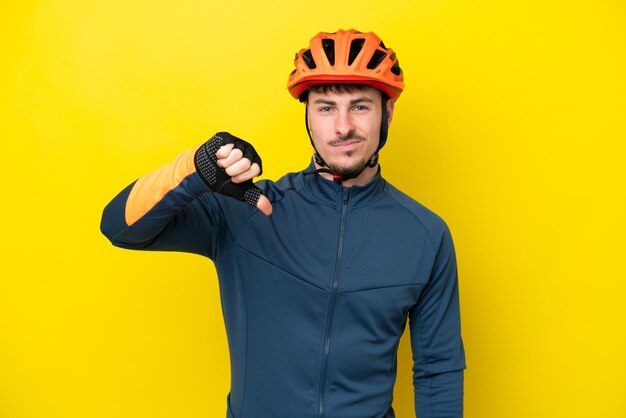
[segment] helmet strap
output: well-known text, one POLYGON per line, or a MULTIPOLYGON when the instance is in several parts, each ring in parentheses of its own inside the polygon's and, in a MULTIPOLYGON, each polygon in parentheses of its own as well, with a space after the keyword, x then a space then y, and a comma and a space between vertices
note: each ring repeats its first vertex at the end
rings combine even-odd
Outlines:
POLYGON ((379 155, 377 151, 370 159, 367 164, 367 167, 373 168, 374 167, 378 164, 378 161, 379 155))
POLYGON ((383 93, 382 101, 381 124, 379 144, 377 152, 385 145, 387 139, 389 123, 388 119, 387 102, 390 98, 383 93))
POLYGON ((308 122, 308 105, 309 104, 305 103, 305 125, 306 131, 308 135, 312 146, 314 150, 314 156, 315 162, 319 165, 323 167, 328 167, 326 163, 322 158, 315 147, 315 145, 312 139, 311 133, 309 129, 308 122))
POLYGON ((386 104, 389 99, 383 92, 382 102, 381 123, 379 145, 376 151, 368 161, 367 166, 371 168, 375 167, 378 163, 379 156, 379 152, 386 142, 388 134, 388 113, 386 104))

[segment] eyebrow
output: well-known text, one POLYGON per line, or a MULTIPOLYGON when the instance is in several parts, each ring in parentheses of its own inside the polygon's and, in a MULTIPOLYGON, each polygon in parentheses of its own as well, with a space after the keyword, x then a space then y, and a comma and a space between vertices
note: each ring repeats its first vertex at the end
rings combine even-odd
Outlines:
MULTIPOLYGON (((351 106, 352 105, 365 102, 368 103, 373 103, 375 102, 371 99, 366 97, 362 97, 360 98, 354 99, 350 101, 351 106)), ((315 104, 320 104, 335 105, 338 103, 337 102, 320 98, 321 99, 317 99, 312 103, 315 104)))

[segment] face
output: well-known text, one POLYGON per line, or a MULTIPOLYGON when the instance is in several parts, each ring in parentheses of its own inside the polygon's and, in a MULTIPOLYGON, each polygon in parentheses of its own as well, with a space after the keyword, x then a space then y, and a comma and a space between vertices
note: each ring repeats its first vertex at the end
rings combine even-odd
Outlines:
MULTIPOLYGON (((380 91, 369 86, 364 89, 341 93, 333 92, 326 93, 310 91, 307 102, 308 110, 308 124, 315 147, 322 158, 334 172, 345 176, 349 173, 357 173, 361 172, 375 152, 379 144, 382 113, 382 95, 380 91)), ((393 111, 393 100, 387 100, 388 120, 390 123, 393 111)))

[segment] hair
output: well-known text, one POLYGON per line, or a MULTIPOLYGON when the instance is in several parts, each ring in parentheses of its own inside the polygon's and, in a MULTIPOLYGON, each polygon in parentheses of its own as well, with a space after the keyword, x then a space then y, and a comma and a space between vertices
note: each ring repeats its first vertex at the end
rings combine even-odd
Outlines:
MULTIPOLYGON (((300 102, 304 102, 308 99, 308 95, 311 91, 324 94, 333 93, 342 94, 347 93, 351 93, 355 91, 362 91, 372 87, 368 85, 364 84, 321 84, 317 85, 313 85, 307 90, 302 93, 299 98, 300 102)), ((383 96, 386 96, 382 91, 383 96)))
MULTIPOLYGON (((310 87, 301 94, 299 98, 300 102, 306 102, 309 97, 309 92, 314 91, 312 92, 325 94, 332 93, 342 94, 347 93, 351 93, 355 91, 362 91, 372 87, 366 84, 317 84, 310 87)), ((390 98, 381 90, 380 93, 382 94, 383 104, 390 98)))

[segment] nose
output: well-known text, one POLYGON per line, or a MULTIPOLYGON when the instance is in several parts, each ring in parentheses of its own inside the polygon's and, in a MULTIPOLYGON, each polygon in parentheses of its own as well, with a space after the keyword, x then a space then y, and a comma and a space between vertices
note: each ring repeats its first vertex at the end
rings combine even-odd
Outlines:
POLYGON ((338 111, 336 117, 335 124, 336 134, 340 136, 340 137, 344 137, 354 131, 354 122, 351 117, 348 111, 338 111))

